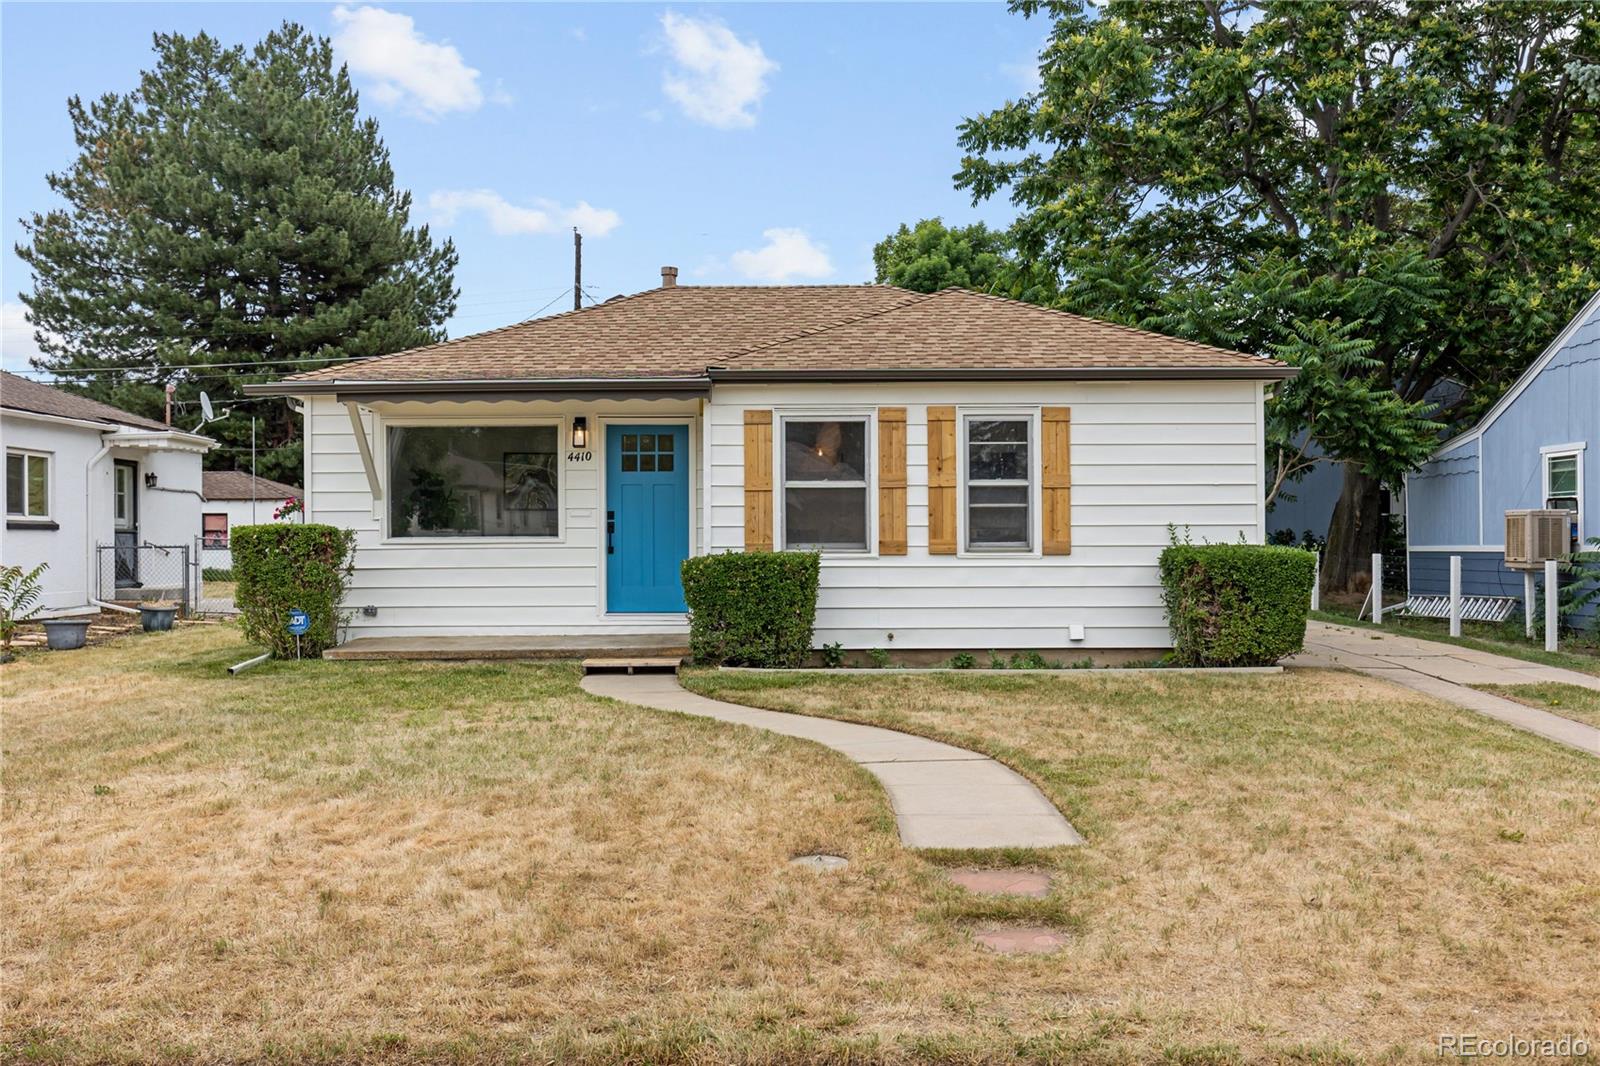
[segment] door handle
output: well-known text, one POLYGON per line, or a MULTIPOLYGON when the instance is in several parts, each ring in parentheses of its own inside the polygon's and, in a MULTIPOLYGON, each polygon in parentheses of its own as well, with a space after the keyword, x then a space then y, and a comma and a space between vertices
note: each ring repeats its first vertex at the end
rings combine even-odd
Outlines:
POLYGON ((606 532, 607 536, 607 554, 614 554, 614 550, 615 512, 608 510, 607 513, 606 532))

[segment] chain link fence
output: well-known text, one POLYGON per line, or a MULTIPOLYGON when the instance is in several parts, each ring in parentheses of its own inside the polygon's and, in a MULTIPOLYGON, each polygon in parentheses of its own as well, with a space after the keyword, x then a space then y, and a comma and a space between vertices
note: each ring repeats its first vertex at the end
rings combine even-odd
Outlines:
POLYGON ((107 601, 132 603, 157 601, 176 603, 183 607, 186 613, 192 611, 195 605, 191 549, 189 545, 120 544, 97 546, 96 598, 107 601))

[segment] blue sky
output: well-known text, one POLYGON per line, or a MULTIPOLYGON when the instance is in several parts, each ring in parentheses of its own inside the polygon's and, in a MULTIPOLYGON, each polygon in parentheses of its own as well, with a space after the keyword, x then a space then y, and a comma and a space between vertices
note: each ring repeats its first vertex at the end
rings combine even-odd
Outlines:
POLYGON ((7 4, 0 8, 0 206, 3 210, 4 365, 16 369, 34 349, 16 295, 30 280, 13 247, 24 236, 18 218, 54 203, 43 176, 68 164, 74 152, 64 101, 134 87, 156 31, 208 32, 230 43, 253 43, 286 17, 332 38, 392 152, 398 183, 415 194, 414 217, 457 242, 461 301, 448 332, 455 337, 571 306, 571 225, 584 229, 584 287, 599 299, 656 285, 661 264, 679 265, 681 283, 861 282, 871 278, 871 246, 898 223, 940 214, 950 221, 1010 222, 1009 203, 974 206, 950 182, 959 163, 956 124, 1028 89, 1046 26, 1007 13, 1001 4, 660 5, 364 4, 7 4))

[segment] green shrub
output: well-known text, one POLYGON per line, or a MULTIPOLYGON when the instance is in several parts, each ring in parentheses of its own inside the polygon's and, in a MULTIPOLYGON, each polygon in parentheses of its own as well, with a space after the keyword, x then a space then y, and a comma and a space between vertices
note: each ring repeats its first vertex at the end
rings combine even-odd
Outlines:
POLYGON ((295 655, 296 639, 287 629, 289 611, 296 609, 307 611, 312 625, 299 641, 302 654, 314 657, 335 644, 340 621, 339 610, 352 569, 354 532, 323 524, 278 523, 238 527, 232 531, 231 544, 236 603, 247 639, 269 648, 277 659, 295 655))
POLYGON ((818 590, 820 555, 814 552, 734 552, 688 558, 682 565, 682 583, 690 615, 690 646, 696 662, 773 667, 802 665, 811 652, 818 590))
POLYGON ((1182 666, 1237 666, 1270 665, 1302 648, 1315 565, 1313 554, 1298 548, 1228 544, 1200 545, 1174 544, 1161 553, 1160 566, 1163 595, 1174 643, 1173 659, 1182 666))
POLYGON ((969 652, 958 652, 952 656, 949 665, 952 669, 968 670, 976 668, 976 660, 974 655, 969 652))

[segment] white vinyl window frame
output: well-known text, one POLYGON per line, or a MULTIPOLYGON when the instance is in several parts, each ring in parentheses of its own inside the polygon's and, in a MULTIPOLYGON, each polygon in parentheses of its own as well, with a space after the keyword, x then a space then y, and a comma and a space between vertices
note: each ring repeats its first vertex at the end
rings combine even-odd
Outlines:
POLYGON ((1579 546, 1586 545, 1584 483, 1584 456, 1587 443, 1570 443, 1541 447, 1540 452, 1541 484, 1541 506, 1546 506, 1552 497, 1551 466, 1553 461, 1567 459, 1574 460, 1575 483, 1573 497, 1577 500, 1576 521, 1579 546))
MULTIPOLYGON (((1038 445, 1040 437, 1040 409, 1032 407, 957 407, 957 446, 959 458, 957 465, 958 495, 957 533, 960 556, 981 557, 1005 556, 1016 557, 1041 557, 1041 459, 1038 445), (1026 546, 1004 545, 980 545, 975 547, 970 544, 969 464, 970 456, 968 427, 971 421, 1025 421, 1028 427, 1028 542, 1026 546)), ((1024 483, 1016 480, 998 481, 979 480, 978 485, 1016 486, 1024 483)))
POLYGON ((32 522, 45 523, 53 521, 54 456, 52 452, 23 448, 7 448, 5 452, 8 469, 13 456, 20 458, 22 463, 21 500, 14 500, 8 490, 6 496, 6 517, 8 521, 24 523, 32 522), (31 468, 36 461, 44 465, 44 491, 41 511, 33 512, 34 500, 31 491, 31 468), (12 506, 20 502, 20 510, 12 511, 12 506))
POLYGON ((878 460, 876 408, 829 408, 776 410, 774 420, 774 521, 775 543, 782 550, 819 551, 826 557, 866 558, 876 556, 878 548, 877 534, 878 522, 875 476, 878 460), (790 481, 787 470, 787 425, 791 423, 830 422, 860 422, 864 427, 864 470, 862 479, 847 481, 790 481), (791 484, 798 488, 846 488, 863 490, 865 544, 862 548, 821 546, 789 543, 787 527, 787 493, 791 484))
POLYGON ((570 474, 567 455, 570 450, 569 418, 565 416, 445 416, 376 417, 375 436, 380 454, 374 456, 385 498, 374 502, 374 510, 381 525, 383 545, 392 547, 447 546, 454 548, 496 548, 510 545, 539 546, 566 544, 568 534, 567 491, 570 474), (527 427, 552 427, 556 428, 557 485, 556 490, 557 531, 555 535, 483 536, 393 536, 390 525, 391 517, 390 497, 393 481, 390 466, 390 430, 397 428, 420 427, 434 428, 527 427))

